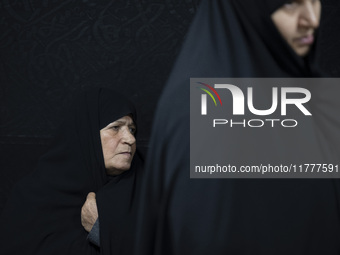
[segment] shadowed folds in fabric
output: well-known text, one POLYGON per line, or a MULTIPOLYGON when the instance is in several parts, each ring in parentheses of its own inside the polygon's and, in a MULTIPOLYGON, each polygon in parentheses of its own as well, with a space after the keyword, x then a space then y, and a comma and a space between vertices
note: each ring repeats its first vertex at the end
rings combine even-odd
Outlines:
MULTIPOLYGON (((194 255, 220 254, 340 254, 340 241, 339 180, 335 179, 190 179, 189 163, 190 151, 189 77, 212 77, 322 77, 317 65, 317 49, 316 44, 307 58, 299 58, 283 39, 274 26, 270 18, 271 13, 284 4, 284 0, 203 0, 192 24, 180 54, 158 105, 158 109, 155 117, 139 209, 135 254, 143 255, 158 254, 194 255)), ((338 114, 340 107, 338 98, 339 87, 324 89, 319 86, 311 88, 313 99, 309 107, 313 108, 313 119, 303 133, 294 134, 288 139, 275 129, 264 133, 258 130, 258 136, 235 136, 229 129, 224 133, 229 144, 224 154, 242 162, 252 152, 278 163, 281 158, 306 160, 310 162, 333 160, 339 163, 340 147, 339 131, 340 125, 338 114), (313 151, 310 156, 305 151, 313 151)), ((261 88, 255 88, 261 93, 261 88)))
MULTIPOLYGON (((80 216, 81 208, 85 201, 88 193, 101 191, 98 200, 103 196, 110 196, 105 190, 112 186, 121 187, 121 182, 126 176, 129 181, 134 174, 136 170, 141 167, 142 162, 137 152, 133 163, 133 167, 125 173, 119 176, 109 178, 106 174, 100 139, 100 130, 112 122, 124 116, 131 114, 136 124, 136 116, 134 107, 128 99, 114 91, 102 88, 83 91, 75 99, 72 107, 66 114, 66 118, 59 130, 53 143, 48 151, 40 160, 36 170, 32 174, 18 182, 15 186, 1 217, 1 230, 0 234, 1 254, 29 254, 34 255, 59 254, 100 254, 99 250, 89 243, 87 239, 87 233, 82 226, 80 216)), ((104 214, 101 218, 102 209, 106 206, 98 202, 100 222, 104 227, 108 219, 104 214)), ((110 233, 101 232, 101 240, 104 244, 110 233)), ((124 190, 118 189, 120 193, 124 194, 124 190)), ((107 213, 112 212, 107 207, 107 213)), ((116 202, 111 200, 110 205, 116 202)))

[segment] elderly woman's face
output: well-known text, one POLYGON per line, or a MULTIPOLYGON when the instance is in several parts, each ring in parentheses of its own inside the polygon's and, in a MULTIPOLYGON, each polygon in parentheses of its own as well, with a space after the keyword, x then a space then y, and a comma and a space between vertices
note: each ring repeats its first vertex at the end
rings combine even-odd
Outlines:
POLYGON ((125 171, 130 169, 131 163, 136 150, 136 140, 134 135, 136 130, 136 128, 131 117, 129 116, 125 116, 111 123, 102 129, 100 130, 100 134, 103 153, 104 160, 107 174, 112 175, 117 175, 122 173, 125 171))
POLYGON ((273 13, 271 17, 275 25, 283 37, 288 43, 296 53, 297 55, 301 56, 305 56, 309 51, 314 41, 314 35, 315 29, 319 26, 321 9, 321 5, 320 0, 293 0, 289 1, 280 8, 273 13))

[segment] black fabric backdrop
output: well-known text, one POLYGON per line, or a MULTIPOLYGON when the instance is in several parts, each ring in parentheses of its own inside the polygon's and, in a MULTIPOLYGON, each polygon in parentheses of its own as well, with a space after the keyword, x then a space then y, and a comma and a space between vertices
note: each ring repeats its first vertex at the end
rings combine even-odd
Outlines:
MULTIPOLYGON (((18 1, 0 0, 0 213, 14 183, 23 176, 32 171, 39 157, 46 149, 54 133, 62 118, 62 110, 68 107, 73 93, 79 88, 96 86, 113 87, 131 98, 136 104, 140 122, 138 146, 146 152, 150 132, 151 124, 158 98, 166 81, 190 23, 199 4, 199 0, 123 0, 119 1, 71 0, 24 0, 18 1)), ((338 33, 340 25, 340 4, 338 0, 323 0, 322 37, 320 41, 323 52, 321 66, 332 76, 340 77, 340 34, 338 33)))

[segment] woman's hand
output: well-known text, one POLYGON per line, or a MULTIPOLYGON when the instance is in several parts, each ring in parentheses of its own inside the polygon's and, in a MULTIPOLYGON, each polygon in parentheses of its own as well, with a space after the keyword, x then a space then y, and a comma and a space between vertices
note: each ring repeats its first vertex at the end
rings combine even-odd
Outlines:
POLYGON ((82 225, 88 233, 89 232, 90 232, 92 228, 98 217, 98 212, 96 202, 96 195, 94 192, 90 192, 87 196, 86 200, 81 210, 81 221, 82 225))

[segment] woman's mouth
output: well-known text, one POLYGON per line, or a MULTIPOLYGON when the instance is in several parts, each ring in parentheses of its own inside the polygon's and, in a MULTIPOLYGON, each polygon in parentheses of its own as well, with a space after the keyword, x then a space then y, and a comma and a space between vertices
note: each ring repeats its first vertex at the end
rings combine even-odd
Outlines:
POLYGON ((314 37, 312 33, 311 35, 307 35, 307 36, 300 37, 294 40, 301 46, 309 45, 313 44, 314 40, 314 37))
POLYGON ((123 155, 127 157, 131 157, 132 153, 130 152, 122 152, 118 154, 123 155))

